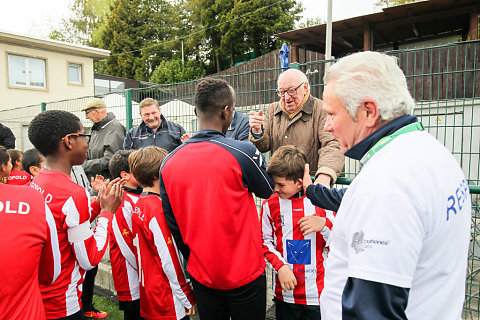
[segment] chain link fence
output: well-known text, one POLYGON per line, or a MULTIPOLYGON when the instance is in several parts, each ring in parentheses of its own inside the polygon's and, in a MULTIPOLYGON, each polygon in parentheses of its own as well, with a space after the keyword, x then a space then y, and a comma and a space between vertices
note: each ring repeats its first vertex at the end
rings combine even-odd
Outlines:
MULTIPOLYGON (((479 163, 480 151, 480 83, 479 79, 480 41, 471 41, 433 47, 393 51, 387 53, 398 58, 400 66, 406 75, 409 88, 417 103, 414 112, 427 130, 448 148, 459 162, 468 180, 472 194, 473 209, 472 214, 471 244, 468 265, 464 317, 470 319, 480 319, 480 223, 479 195, 480 169, 479 163)), ((161 85, 139 89, 132 89, 96 97, 103 98, 108 107, 127 128, 137 125, 141 122, 138 105, 143 98, 150 97, 156 99, 161 106, 162 112, 167 119, 181 124, 189 132, 196 132, 198 123, 193 110, 195 87, 199 80, 187 82, 161 85)), ((278 75, 283 71, 279 68, 273 68, 219 76, 227 81, 236 91, 236 107, 239 112, 247 113, 251 110, 266 110, 267 106, 278 99, 276 92, 278 75)), ((42 110, 61 109, 75 113, 82 121, 87 130, 93 124, 86 119, 80 110, 91 97, 83 97, 77 99, 53 102, 47 104, 24 107, 9 111, 0 111, 0 119, 4 124, 18 123, 25 128, 33 116, 42 110)), ((323 75, 329 61, 316 61, 303 64, 295 64, 290 67, 298 68, 307 74, 313 96, 321 97, 323 90, 323 75)), ((346 159, 343 177, 339 178, 337 187, 346 186, 359 170, 358 161, 346 159)), ((23 136, 24 148, 28 145, 23 136)), ((273 275, 270 270, 270 280, 273 275)), ((256 203, 261 203, 259 198, 256 203)))

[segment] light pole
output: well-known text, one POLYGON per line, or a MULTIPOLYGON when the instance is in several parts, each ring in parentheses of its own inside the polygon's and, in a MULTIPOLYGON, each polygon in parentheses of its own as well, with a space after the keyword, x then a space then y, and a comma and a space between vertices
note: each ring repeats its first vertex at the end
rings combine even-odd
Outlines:
POLYGON ((182 62, 182 68, 184 65, 184 38, 179 36, 177 36, 174 38, 181 40, 181 46, 182 62))

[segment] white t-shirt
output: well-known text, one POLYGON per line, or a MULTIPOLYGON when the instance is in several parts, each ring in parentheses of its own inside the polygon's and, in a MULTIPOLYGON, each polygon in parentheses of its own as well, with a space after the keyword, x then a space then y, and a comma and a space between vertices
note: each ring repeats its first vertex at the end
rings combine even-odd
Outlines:
POLYGON ((408 319, 461 319, 464 296, 471 216, 471 199, 464 175, 458 163, 448 150, 426 131, 414 131, 399 136, 379 151, 366 163, 345 194, 338 212, 331 236, 330 253, 326 263, 325 284, 320 301, 323 320, 342 319, 342 294, 348 277, 383 283, 405 288, 410 288, 406 312, 408 319))

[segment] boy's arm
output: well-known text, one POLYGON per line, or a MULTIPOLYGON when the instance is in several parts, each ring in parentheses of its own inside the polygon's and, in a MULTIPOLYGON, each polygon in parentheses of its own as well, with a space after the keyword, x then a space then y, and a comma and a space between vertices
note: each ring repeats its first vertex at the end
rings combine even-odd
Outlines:
POLYGON ((169 201, 169 197, 166 190, 165 186, 163 182, 162 173, 160 169, 160 191, 162 202, 162 207, 165 218, 171 233, 174 239, 176 244, 182 255, 185 260, 188 260, 190 252, 189 248, 183 241, 183 239, 171 205, 169 201))
POLYGON ((162 268, 169 280, 169 282, 172 292, 181 302, 186 309, 191 309, 195 303, 193 292, 189 284, 185 278, 179 259, 177 250, 173 241, 171 234, 163 217, 153 217, 149 224, 149 229, 152 233, 156 250, 162 264, 162 268))
POLYGON ((242 179, 245 186, 258 197, 265 199, 269 198, 273 192, 274 181, 271 177, 266 171, 266 164, 265 160, 263 156, 258 149, 256 149, 253 145, 249 144, 250 149, 246 150, 249 154, 245 153, 240 164, 242 168, 242 179))
POLYGON ((117 243, 123 256, 131 266, 137 269, 137 265, 134 252, 133 239, 132 224, 133 204, 127 200, 127 196, 124 195, 123 205, 119 207, 114 215, 112 222, 112 228, 114 239, 117 243))
POLYGON ((320 184, 312 185, 308 186, 306 190, 306 195, 308 199, 312 202, 312 204, 318 207, 337 212, 341 202, 341 201, 345 192, 346 192, 347 188, 337 189, 330 189, 320 184))
POLYGON ((272 266, 277 272, 286 263, 281 253, 276 249, 274 241, 274 234, 273 219, 270 212, 267 199, 265 200, 262 206, 261 213, 261 227, 263 242, 262 246, 265 258, 272 266))
POLYGON ((115 212, 121 202, 123 194, 122 186, 119 184, 115 184, 107 195, 105 195, 105 187, 101 188, 99 193, 100 203, 102 210, 97 221, 97 225, 93 233, 90 227, 90 213, 88 207, 89 198, 86 189, 84 194, 75 196, 69 199, 63 208, 64 212, 67 216, 65 222, 68 228, 68 240, 72 245, 75 256, 81 268, 89 270, 96 266, 101 260, 104 254, 108 244, 108 229, 113 216, 111 212, 115 212))
POLYGON ((61 257, 59 247, 58 237, 56 225, 52 214, 48 206, 45 203, 45 215, 47 227, 47 237, 46 242, 43 247, 40 259, 39 270, 39 283, 46 285, 53 283, 57 278, 60 273, 61 269, 61 257))
POLYGON ((125 202, 124 206, 118 208, 113 218, 112 222, 112 226, 113 236, 119 248, 122 255, 126 260, 133 268, 137 269, 137 265, 134 252, 133 251, 133 238, 132 231, 126 220, 129 219, 131 223, 132 208, 130 204, 130 208, 125 205, 129 202, 125 202))

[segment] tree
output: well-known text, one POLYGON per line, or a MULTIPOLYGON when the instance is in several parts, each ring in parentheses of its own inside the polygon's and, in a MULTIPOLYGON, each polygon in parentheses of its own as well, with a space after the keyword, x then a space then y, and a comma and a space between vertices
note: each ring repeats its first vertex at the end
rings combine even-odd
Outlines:
POLYGON ((112 75, 140 80, 148 80, 152 72, 162 60, 171 58, 173 52, 163 43, 173 37, 171 22, 174 17, 171 4, 165 0, 114 0, 110 9, 111 14, 107 19, 105 28, 101 35, 101 47, 111 51, 111 56, 106 60, 105 73, 112 75))
POLYGON ((189 60, 185 61, 184 66, 179 58, 174 60, 162 61, 158 67, 154 71, 150 79, 150 82, 160 84, 165 84, 181 82, 198 79, 205 76, 205 69, 204 65, 200 62, 193 60, 189 60))
POLYGON ((387 7, 399 5, 416 2, 422 1, 424 0, 377 0, 377 1, 375 4, 376 6, 381 7, 387 7))
POLYGON ((318 18, 307 18, 306 21, 299 24, 299 28, 301 29, 310 27, 320 25, 325 23, 321 18, 317 17, 318 18))
POLYGON ((106 17, 108 16, 112 0, 75 0, 71 7, 71 17, 62 19, 62 20, 59 28, 51 31, 49 36, 51 39, 93 46, 98 46, 101 32, 105 25, 106 17))

